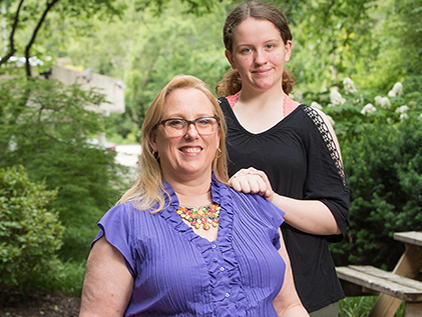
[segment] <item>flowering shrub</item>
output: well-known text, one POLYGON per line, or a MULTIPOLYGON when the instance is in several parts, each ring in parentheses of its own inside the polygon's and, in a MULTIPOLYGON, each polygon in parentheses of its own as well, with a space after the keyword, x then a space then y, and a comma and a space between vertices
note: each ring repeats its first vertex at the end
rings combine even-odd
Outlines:
POLYGON ((393 233, 399 231, 422 230, 422 94, 418 92, 404 93, 405 87, 400 83, 395 84, 386 97, 372 91, 360 91, 355 88, 352 80, 344 80, 344 87, 340 89, 333 89, 328 93, 317 96, 310 106, 317 105, 335 121, 335 129, 339 139, 344 166, 347 174, 351 193, 350 224, 345 240, 340 244, 334 244, 330 247, 337 265, 353 264, 370 264, 385 268, 392 269, 402 253, 404 246, 393 239, 393 233))
POLYGON ((337 135, 340 139, 347 138, 360 137, 363 126, 367 124, 371 124, 378 120, 384 121, 390 124, 394 124, 407 119, 412 116, 422 118, 422 93, 418 92, 414 92, 403 94, 404 88, 401 83, 396 83, 388 93, 388 96, 382 96, 370 90, 366 90, 359 91, 350 78, 345 78, 343 82, 343 87, 334 87, 328 92, 316 95, 312 93, 305 97, 305 102, 311 106, 322 110, 331 117, 335 124, 335 128, 337 135))

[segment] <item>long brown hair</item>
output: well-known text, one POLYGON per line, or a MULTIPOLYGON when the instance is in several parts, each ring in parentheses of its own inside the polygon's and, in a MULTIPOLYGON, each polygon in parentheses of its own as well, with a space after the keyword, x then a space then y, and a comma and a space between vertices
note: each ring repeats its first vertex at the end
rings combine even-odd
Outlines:
MULTIPOLYGON (((233 52, 234 32, 237 26, 250 17, 260 20, 266 20, 272 22, 276 28, 280 31, 280 34, 285 44, 293 39, 286 19, 279 9, 266 3, 257 1, 251 1, 239 5, 230 12, 226 19, 223 30, 223 39, 225 47, 228 51, 233 52)), ((242 84, 240 76, 237 70, 230 70, 225 74, 223 78, 216 86, 216 92, 218 96, 225 96, 232 95, 241 90, 242 84)), ((284 92, 288 94, 292 92, 293 86, 295 83, 295 78, 290 72, 285 69, 283 73, 282 87, 284 92)))
POLYGON ((226 129, 226 125, 222 111, 211 91, 204 82, 194 76, 184 75, 178 75, 171 80, 158 94, 147 111, 142 128, 141 152, 139 166, 139 176, 133 185, 120 199, 117 203, 123 203, 129 201, 134 201, 137 208, 145 210, 149 209, 153 212, 157 212, 161 210, 165 207, 165 198, 169 196, 162 186, 162 175, 160 165, 160 161, 154 156, 153 151, 150 145, 150 141, 157 124, 160 121, 167 96, 176 89, 187 88, 194 88, 199 90, 206 95, 213 105, 214 115, 220 118, 220 140, 219 147, 221 151, 220 155, 216 156, 212 165, 217 181, 227 184, 228 180, 227 167, 227 154, 225 141, 226 129))

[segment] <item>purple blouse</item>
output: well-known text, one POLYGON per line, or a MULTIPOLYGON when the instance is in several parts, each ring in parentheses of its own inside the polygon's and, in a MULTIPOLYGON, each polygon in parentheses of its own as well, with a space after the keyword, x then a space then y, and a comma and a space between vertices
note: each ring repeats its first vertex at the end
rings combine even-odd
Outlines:
POLYGON ((258 195, 248 195, 239 193, 227 186, 217 182, 214 175, 211 188, 213 200, 221 205, 218 236, 216 241, 211 242, 199 236, 183 221, 175 211, 179 205, 178 199, 172 188, 164 181, 164 187, 170 195, 169 205, 166 209, 154 214, 136 209, 131 202, 117 205, 108 211, 99 222, 100 231, 93 243, 105 234, 106 240, 121 252, 134 279, 134 288, 125 316, 277 316, 272 303, 282 286, 284 280, 285 264, 277 251, 280 247, 278 229, 283 221, 284 212, 258 195))

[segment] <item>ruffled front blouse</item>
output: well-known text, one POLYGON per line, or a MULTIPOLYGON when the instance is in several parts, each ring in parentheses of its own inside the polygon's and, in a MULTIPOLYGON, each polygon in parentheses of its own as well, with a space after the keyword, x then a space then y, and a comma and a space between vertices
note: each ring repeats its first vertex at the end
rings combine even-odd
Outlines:
POLYGON ((148 211, 135 209, 131 201, 111 208, 98 223, 100 230, 93 243, 105 234, 106 240, 121 252, 134 279, 134 289, 125 316, 277 316, 272 303, 282 286, 284 280, 285 264, 277 251, 280 247, 278 229, 283 221, 283 212, 260 196, 238 193, 229 187, 217 182, 214 175, 211 186, 213 201, 221 205, 218 235, 217 240, 211 242, 199 236, 176 213, 179 203, 177 196, 167 182, 163 184, 170 196, 167 200, 168 207, 158 213, 153 214, 148 211))

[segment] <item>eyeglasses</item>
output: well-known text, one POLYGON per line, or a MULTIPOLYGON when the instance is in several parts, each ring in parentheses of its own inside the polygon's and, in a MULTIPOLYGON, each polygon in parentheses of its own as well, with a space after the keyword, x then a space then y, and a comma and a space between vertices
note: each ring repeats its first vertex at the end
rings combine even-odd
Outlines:
POLYGON ((199 117, 193 120, 189 120, 182 118, 171 118, 163 120, 157 123, 156 126, 163 125, 166 132, 169 136, 180 136, 186 134, 188 126, 191 124, 194 124, 199 134, 204 135, 210 134, 214 133, 217 129, 218 125, 220 121, 220 118, 215 116, 202 116, 204 117, 199 117))

